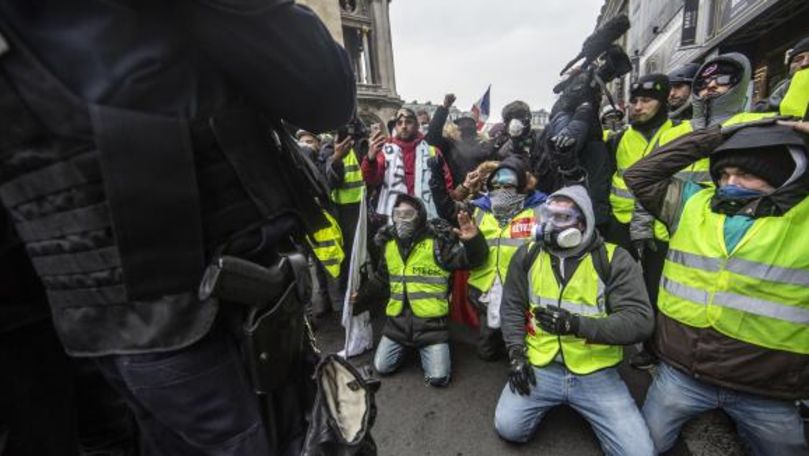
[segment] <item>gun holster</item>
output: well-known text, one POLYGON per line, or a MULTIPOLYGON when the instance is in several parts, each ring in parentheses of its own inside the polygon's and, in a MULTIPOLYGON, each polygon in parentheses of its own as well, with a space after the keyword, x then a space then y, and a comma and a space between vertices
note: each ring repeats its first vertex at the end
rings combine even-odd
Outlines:
POLYGON ((275 265, 267 267, 239 258, 228 256, 221 256, 208 267, 201 283, 199 293, 201 299, 212 296, 224 301, 248 306, 246 316, 242 326, 243 348, 255 393, 266 394, 284 385, 300 361, 306 340, 306 331, 304 317, 304 304, 311 297, 311 285, 305 256, 296 252, 282 256, 275 265))

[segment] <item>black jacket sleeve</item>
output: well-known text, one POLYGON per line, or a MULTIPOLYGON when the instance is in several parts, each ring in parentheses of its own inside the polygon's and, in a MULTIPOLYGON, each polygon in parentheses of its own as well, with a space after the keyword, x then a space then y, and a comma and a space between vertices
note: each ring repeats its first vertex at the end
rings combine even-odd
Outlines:
POLYGON ((188 0, 183 3, 179 12, 190 21, 195 37, 206 54, 213 62, 257 108, 273 117, 282 118, 304 129, 318 131, 336 128, 349 122, 355 110, 356 84, 347 53, 333 38, 315 13, 306 7, 297 5, 291 0, 275 0, 266 2, 255 0, 188 0))
POLYGON ((527 311, 529 302, 528 275, 524 265, 527 261, 528 249, 527 244, 520 247, 512 258, 503 287, 503 294, 500 307, 501 327, 503 338, 508 349, 514 346, 523 346, 526 334, 525 324, 526 320, 525 312, 527 311))
POLYGON ((436 110, 429 124, 428 132, 424 139, 431 145, 437 147, 445 154, 451 153, 449 141, 443 136, 443 130, 449 113, 448 109, 440 105, 436 110))
POLYGON ((461 241, 451 232, 436 238, 436 244, 437 248, 436 257, 437 262, 446 270, 472 269, 482 264, 486 261, 489 251, 485 238, 480 231, 475 237, 467 241, 461 241))

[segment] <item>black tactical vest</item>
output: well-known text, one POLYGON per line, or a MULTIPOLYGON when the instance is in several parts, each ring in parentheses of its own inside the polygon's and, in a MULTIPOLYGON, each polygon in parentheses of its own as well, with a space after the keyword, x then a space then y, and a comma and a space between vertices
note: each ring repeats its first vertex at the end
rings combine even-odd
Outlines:
POLYGON ((313 196, 327 194, 311 176, 306 162, 287 145, 291 142, 283 130, 242 105, 231 103, 205 119, 189 119, 84 103, 43 66, 9 27, 0 22, 0 33, 9 47, 0 57, 0 201, 8 211, 47 292, 56 328, 67 350, 74 355, 98 355, 172 349, 189 344, 206 334, 217 313, 216 301, 199 302, 195 293, 210 252, 221 242, 248 227, 289 216, 311 232, 325 223, 313 196))

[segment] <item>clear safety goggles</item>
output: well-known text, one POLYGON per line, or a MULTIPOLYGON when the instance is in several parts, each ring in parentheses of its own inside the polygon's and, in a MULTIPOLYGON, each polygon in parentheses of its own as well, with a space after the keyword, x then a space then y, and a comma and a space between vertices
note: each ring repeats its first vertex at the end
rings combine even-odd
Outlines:
POLYGON ((418 216, 418 212, 415 208, 409 207, 404 207, 400 208, 393 208, 393 218, 397 220, 414 220, 418 216))
POLYGON ((584 220, 584 214, 577 208, 568 208, 550 207, 547 203, 540 206, 540 218, 542 223, 549 223, 554 226, 560 228, 565 228, 573 226, 584 220))
POLYGON ((633 92, 641 89, 646 90, 653 90, 655 87, 656 81, 646 81, 642 83, 640 83, 636 82, 631 85, 631 91, 633 92))

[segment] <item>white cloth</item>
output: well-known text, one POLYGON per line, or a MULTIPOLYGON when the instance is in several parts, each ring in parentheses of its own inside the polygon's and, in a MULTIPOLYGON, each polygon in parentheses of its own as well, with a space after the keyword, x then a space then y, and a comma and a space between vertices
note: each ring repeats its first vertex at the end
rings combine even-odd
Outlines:
MULTIPOLYGON (((379 198, 376 209, 376 213, 390 217, 398 194, 407 194, 403 153, 402 149, 394 143, 386 143, 382 149, 385 160, 385 174, 380 189, 379 198)), ((414 174, 414 195, 423 201, 429 218, 434 218, 438 216, 429 186, 431 171, 426 161, 430 158, 430 147, 426 141, 422 140, 416 147, 416 155, 414 174)))
POLYGON ((363 186, 359 213, 360 217, 357 222, 347 282, 347 291, 345 296, 341 321, 346 330, 345 337, 344 350, 338 353, 342 357, 347 358, 361 354, 373 348, 373 329, 371 325, 370 313, 367 311, 353 317, 353 305, 350 298, 360 287, 360 268, 368 261, 367 242, 367 204, 365 196, 366 190, 363 186))
POLYGON ((490 328, 496 329, 500 328, 500 309, 503 293, 503 288, 499 278, 499 276, 495 276, 495 280, 490 290, 481 296, 480 300, 482 303, 486 303, 487 321, 487 326, 490 328))

